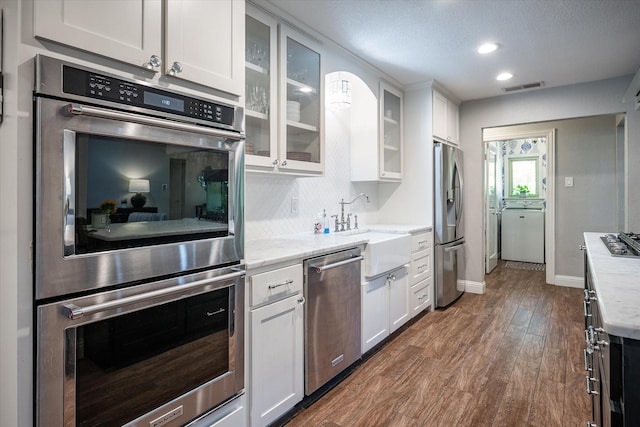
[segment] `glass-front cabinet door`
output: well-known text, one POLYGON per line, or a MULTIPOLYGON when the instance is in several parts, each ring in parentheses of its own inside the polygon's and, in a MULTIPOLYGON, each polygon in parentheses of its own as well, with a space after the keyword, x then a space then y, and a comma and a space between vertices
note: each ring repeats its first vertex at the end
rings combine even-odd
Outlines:
POLYGON ((324 164, 323 133, 323 85, 321 55, 317 44, 281 25, 280 30, 280 98, 279 149, 279 171, 284 172, 299 172, 322 173, 324 164))
POLYGON ((245 87, 245 94, 246 164, 266 168, 274 168, 278 162, 277 137, 277 117, 278 113, 277 102, 277 21, 265 14, 248 7, 246 17, 245 87))
POLYGON ((379 121, 380 125, 379 138, 381 139, 380 144, 380 178, 386 180, 401 180, 403 168, 402 153, 402 93, 381 80, 380 85, 380 116, 379 121))

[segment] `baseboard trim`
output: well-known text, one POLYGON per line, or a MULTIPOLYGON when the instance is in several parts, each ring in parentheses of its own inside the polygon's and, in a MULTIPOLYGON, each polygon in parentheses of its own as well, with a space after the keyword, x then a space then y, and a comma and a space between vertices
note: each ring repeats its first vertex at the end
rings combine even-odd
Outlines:
POLYGON ((555 275, 554 285, 575 288, 584 288, 584 278, 582 277, 571 276, 559 275, 555 275))
POLYGON ((486 289, 486 284, 484 281, 480 282, 471 281, 463 280, 458 280, 458 289, 464 289, 465 292, 476 294, 484 294, 486 289))

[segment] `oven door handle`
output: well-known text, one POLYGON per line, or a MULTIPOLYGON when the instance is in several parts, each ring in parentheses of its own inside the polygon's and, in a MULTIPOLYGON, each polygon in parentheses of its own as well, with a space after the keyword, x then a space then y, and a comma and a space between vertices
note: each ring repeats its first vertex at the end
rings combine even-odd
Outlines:
POLYGON ((67 116, 73 116, 80 115, 121 121, 125 121, 165 128, 207 134, 230 139, 239 140, 245 137, 241 134, 235 132, 184 123, 163 119, 159 119, 151 117, 135 115, 127 113, 72 103, 63 107, 63 113, 67 116))
POLYGON ((153 291, 93 305, 85 307, 81 307, 71 303, 64 304, 62 308, 62 314, 66 317, 72 320, 80 319, 84 316, 142 302, 148 300, 178 293, 200 287, 213 282, 220 282, 241 277, 245 275, 245 270, 241 270, 214 278, 213 281, 211 278, 200 280, 187 284, 153 291))

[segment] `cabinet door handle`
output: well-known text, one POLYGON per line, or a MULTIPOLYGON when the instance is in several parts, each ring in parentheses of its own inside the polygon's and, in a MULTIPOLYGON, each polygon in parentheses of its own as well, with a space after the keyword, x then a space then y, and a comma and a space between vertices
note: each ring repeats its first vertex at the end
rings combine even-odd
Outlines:
POLYGON ((593 350, 589 348, 585 348, 583 351, 584 359, 584 367, 585 371, 592 372, 592 368, 590 362, 589 364, 589 359, 592 358, 593 350))
POLYGON ((221 308, 213 312, 211 312, 207 311, 206 314, 207 317, 210 317, 214 315, 222 313, 226 311, 224 308, 221 308))
POLYGON ((587 375, 586 378, 586 390, 587 394, 592 395, 598 395, 599 393, 591 388, 591 382, 593 381, 597 381, 596 379, 587 375))
POLYGON ((587 301, 583 301, 583 307, 585 319, 586 318, 592 317, 592 315, 593 314, 589 313, 588 305, 591 303, 587 301))
POLYGON ((598 299, 594 296, 592 295, 596 294, 592 291, 588 291, 586 288, 584 291, 584 300, 587 301, 594 301, 598 299))
POLYGON ((183 70, 183 66, 178 62, 174 62, 168 71, 168 74, 172 76, 174 76, 182 72, 183 70))
POLYGON ((152 55, 147 63, 143 64, 144 67, 150 70, 154 70, 154 68, 158 68, 162 65, 162 61, 159 56, 155 55, 152 55))
POLYGON ((300 296, 297 301, 300 305, 301 305, 305 304, 306 300, 303 296, 300 296))
POLYGON ((289 279, 277 284, 271 285, 268 286, 268 289, 275 289, 282 286, 286 286, 291 284, 295 281, 289 279))
POLYGON ((428 267, 426 264, 425 264, 418 266, 418 272, 421 273, 428 267))

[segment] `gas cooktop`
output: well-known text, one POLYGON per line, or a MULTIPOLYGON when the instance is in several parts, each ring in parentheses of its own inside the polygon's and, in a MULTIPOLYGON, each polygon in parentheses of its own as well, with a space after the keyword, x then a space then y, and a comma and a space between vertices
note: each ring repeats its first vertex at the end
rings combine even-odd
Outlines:
POLYGON ((640 234, 620 232, 618 235, 612 234, 608 234, 601 237, 601 239, 609 251, 612 256, 633 257, 640 257, 640 234))

